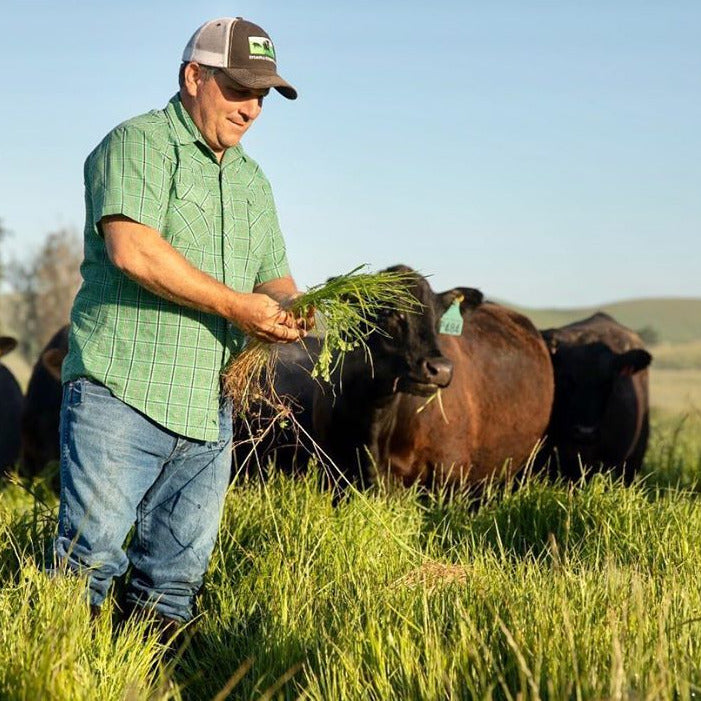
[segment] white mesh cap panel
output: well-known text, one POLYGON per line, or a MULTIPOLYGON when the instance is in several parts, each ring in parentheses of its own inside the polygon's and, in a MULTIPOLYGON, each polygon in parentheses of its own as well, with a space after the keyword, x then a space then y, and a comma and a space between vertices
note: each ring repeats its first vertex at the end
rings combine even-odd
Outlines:
POLYGON ((205 65, 216 67, 226 67, 229 54, 229 44, 232 26, 238 19, 226 17, 209 21, 202 25, 193 35, 186 46, 182 58, 183 62, 193 61, 205 65))

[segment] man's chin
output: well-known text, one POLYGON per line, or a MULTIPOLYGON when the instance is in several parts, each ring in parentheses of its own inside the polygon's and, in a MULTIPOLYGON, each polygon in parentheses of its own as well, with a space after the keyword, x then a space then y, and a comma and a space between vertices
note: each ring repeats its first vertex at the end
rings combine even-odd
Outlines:
POLYGON ((243 136, 246 132, 247 128, 235 126, 228 130, 225 138, 226 142, 226 147, 229 148, 235 146, 239 144, 243 136))

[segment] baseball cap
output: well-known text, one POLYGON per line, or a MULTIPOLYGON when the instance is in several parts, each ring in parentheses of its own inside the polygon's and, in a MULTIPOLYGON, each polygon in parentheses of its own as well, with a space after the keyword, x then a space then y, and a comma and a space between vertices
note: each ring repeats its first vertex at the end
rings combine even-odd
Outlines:
POLYGON ((268 34, 260 27, 240 17, 225 17, 206 22, 196 30, 186 46, 182 58, 182 62, 194 62, 209 66, 221 68, 225 73, 242 86, 250 88, 275 88, 287 99, 297 99, 297 90, 277 74, 275 48, 268 34))

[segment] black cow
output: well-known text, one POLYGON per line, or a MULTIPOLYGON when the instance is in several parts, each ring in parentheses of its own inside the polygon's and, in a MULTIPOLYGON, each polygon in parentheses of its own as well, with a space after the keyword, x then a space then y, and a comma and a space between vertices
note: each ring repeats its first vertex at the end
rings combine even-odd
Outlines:
MULTIPOLYGON (((13 468, 18 458, 20 447, 20 416, 22 404, 22 394, 19 384, 10 370, 0 362, 0 470, 13 468)), ((1 336, 0 341, 0 358, 16 348, 17 342, 13 337, 1 336)))
POLYGON ((646 449, 649 431, 648 367, 653 357, 644 349, 640 337, 605 313, 598 313, 590 317, 559 328, 544 330, 542 334, 551 351, 555 380, 555 398, 548 434, 548 446, 550 450, 550 471, 570 479, 577 479, 593 471, 606 470, 630 483, 641 466, 646 449))
POLYGON ((389 475, 405 484, 417 482, 427 485, 476 485, 489 479, 510 476, 525 462, 545 432, 553 399, 552 370, 545 343, 528 319, 499 305, 482 302, 482 294, 475 289, 460 287, 437 294, 431 290, 426 280, 403 265, 392 268, 414 274, 412 291, 423 306, 419 312, 407 314, 391 310, 376 320, 383 331, 370 336, 371 363, 361 349, 348 354, 332 385, 316 390, 314 408, 314 427, 317 440, 343 474, 339 479, 366 484, 381 475, 389 475), (438 332, 440 320, 451 305, 458 304, 464 327, 458 336, 438 332))
POLYGON ((62 389, 60 378, 60 370, 61 364, 68 350, 68 326, 64 326, 54 335, 42 351, 34 366, 28 385, 21 418, 21 442, 20 473, 30 477, 36 476, 50 461, 59 460, 59 423, 62 389))

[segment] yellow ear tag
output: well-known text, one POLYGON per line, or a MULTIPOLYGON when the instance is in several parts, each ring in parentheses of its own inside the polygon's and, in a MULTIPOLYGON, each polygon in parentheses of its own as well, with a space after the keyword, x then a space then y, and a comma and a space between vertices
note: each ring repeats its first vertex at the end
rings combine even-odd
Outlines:
POLYGON ((462 294, 453 301, 451 305, 441 317, 439 325, 439 333, 458 336, 462 334, 463 326, 463 319, 460 310, 460 304, 463 299, 462 294))

